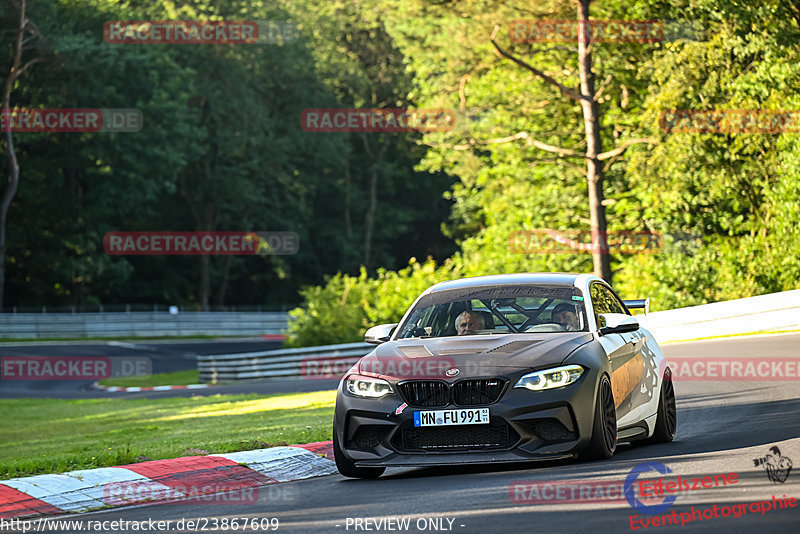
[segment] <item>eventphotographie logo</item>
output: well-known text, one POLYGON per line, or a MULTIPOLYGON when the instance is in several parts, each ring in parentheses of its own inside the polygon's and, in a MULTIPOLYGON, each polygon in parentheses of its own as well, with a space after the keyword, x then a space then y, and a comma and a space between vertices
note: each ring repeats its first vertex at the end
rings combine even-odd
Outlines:
POLYGON ((746 502, 738 504, 720 505, 715 504, 711 506, 695 508, 692 504, 688 511, 678 513, 673 509, 670 514, 649 516, 629 515, 630 530, 646 529, 651 527, 682 526, 688 523, 693 523, 706 520, 731 517, 739 518, 749 513, 754 514, 759 512, 762 516, 771 511, 776 511, 797 506, 797 498, 789 498, 784 494, 782 498, 777 498, 773 495, 771 500, 746 502))
POLYGON ((792 461, 788 457, 782 456, 779 447, 773 445, 764 457, 753 459, 755 467, 761 466, 765 469, 768 479, 774 483, 784 483, 788 477, 792 467, 792 461))

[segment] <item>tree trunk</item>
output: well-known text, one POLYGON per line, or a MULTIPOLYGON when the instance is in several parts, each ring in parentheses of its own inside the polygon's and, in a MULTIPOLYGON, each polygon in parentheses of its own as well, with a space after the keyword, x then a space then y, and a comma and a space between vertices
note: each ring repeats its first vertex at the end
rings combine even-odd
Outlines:
POLYGON ((230 268, 233 260, 232 256, 229 255, 224 257, 224 261, 222 278, 218 292, 217 305, 222 306, 224 305, 230 273, 230 268))
POLYGON ((201 311, 209 311, 210 278, 210 255, 200 255, 200 285, 199 292, 201 311))
MULTIPOLYGON (((2 198, 0 205, 0 312, 2 312, 2 307, 4 295, 5 267, 6 241, 6 223, 8 210, 17 190, 19 178, 19 166, 16 157, 10 130, 6 132, 6 140, 8 155, 8 163, 9 173, 8 184, 2 198)), ((4 100, 3 108, 8 109, 4 100)))
POLYGON ((589 18, 589 0, 579 0, 578 7, 579 39, 578 48, 580 83, 582 97, 581 102, 585 127, 586 145, 586 174, 589 198, 590 218, 593 249, 593 266, 594 274, 611 283, 612 279, 607 243, 607 226, 603 190, 603 173, 602 164, 598 157, 602 150, 602 143, 600 133, 600 117, 597 103, 595 99, 595 86, 592 66, 589 18))
MULTIPOLYGON (((0 311, 1 313, 4 300, 5 258, 7 245, 6 240, 6 224, 8 211, 18 188, 20 170, 14 147, 11 128, 5 134, 8 163, 8 182, 0 202, 0 311)), ((25 69, 36 61, 31 61, 21 68, 23 38, 27 22, 26 17, 26 0, 20 0, 20 10, 14 47, 13 61, 3 89, 2 102, 2 111, 10 110, 10 99, 13 85, 25 69)))
POLYGON ((344 177, 345 181, 344 186, 344 217, 346 236, 348 241, 352 240, 353 234, 351 216, 351 182, 350 163, 348 158, 345 162, 344 177))
POLYGON ((382 145, 377 155, 374 155, 369 144, 368 138, 366 135, 362 137, 366 152, 372 163, 369 170, 369 187, 368 206, 365 215, 364 263, 364 265, 368 270, 371 259, 372 244, 374 229, 375 216, 377 208, 377 184, 379 176, 379 168, 390 141, 390 137, 385 137, 382 145))
POLYGON ((372 239, 374 228, 374 221, 377 205, 377 188, 378 174, 377 165, 372 165, 369 175, 369 184, 368 207, 365 214, 364 258, 363 261, 364 265, 368 270, 371 259, 371 251, 372 239))

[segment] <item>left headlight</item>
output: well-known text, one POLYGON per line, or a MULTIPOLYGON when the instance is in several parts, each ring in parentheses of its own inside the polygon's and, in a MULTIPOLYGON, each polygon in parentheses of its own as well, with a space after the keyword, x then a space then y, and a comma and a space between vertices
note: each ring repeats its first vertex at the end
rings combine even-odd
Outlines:
POLYGON ((524 375, 517 382, 513 388, 524 388, 535 391, 543 390, 566 386, 576 381, 584 373, 584 368, 578 365, 571 365, 538 371, 524 375))
POLYGON ((386 380, 356 375, 350 375, 346 380, 346 387, 347 391, 356 396, 371 398, 380 398, 394 391, 386 380))

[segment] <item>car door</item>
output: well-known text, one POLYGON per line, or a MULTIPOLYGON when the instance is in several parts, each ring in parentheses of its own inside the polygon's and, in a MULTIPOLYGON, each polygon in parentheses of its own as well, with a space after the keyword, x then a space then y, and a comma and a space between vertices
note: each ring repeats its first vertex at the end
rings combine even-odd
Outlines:
MULTIPOLYGON (((614 333, 600 336, 600 341, 609 359, 611 370, 611 383, 617 415, 618 426, 622 426, 628 421, 625 417, 632 409, 635 390, 644 371, 643 362, 635 356, 635 336, 627 333, 623 334, 614 333)), ((624 306, 607 286, 599 282, 591 282, 590 293, 595 319, 598 328, 602 327, 600 314, 607 313, 619 313, 630 314, 624 306)))
MULTIPOLYGON (((635 331, 619 334, 631 348, 631 355, 626 370, 635 375, 636 381, 631 384, 632 388, 626 398, 622 399, 618 414, 618 422, 620 426, 636 423, 655 413, 658 402, 658 393, 660 386, 659 360, 663 360, 663 356, 654 339, 641 327, 635 331)), ((613 299, 613 307, 622 311, 616 313, 631 314, 616 294, 607 287, 613 299)))

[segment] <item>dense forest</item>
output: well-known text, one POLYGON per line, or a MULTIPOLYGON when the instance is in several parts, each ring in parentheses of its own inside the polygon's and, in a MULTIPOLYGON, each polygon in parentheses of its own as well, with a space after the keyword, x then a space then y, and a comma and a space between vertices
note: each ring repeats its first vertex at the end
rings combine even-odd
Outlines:
MULTIPOLYGON (((189 309, 236 305, 286 306, 299 304, 298 289, 305 284, 322 283, 326 274, 405 265, 411 255, 447 258, 456 248, 441 232, 440 223, 449 215, 450 203, 442 197, 456 179, 445 172, 414 169, 425 153, 419 133, 369 134, 303 132, 299 118, 305 108, 411 106, 412 80, 400 52, 378 22, 349 3, 329 4, 325 13, 311 3, 224 1, 199 2, 79 0, 27 0, 27 14, 35 30, 27 35, 23 60, 41 58, 14 83, 11 107, 72 108, 136 108, 142 111, 144 127, 136 133, 13 133, 20 170, 19 188, 8 213, 5 306, 93 306, 119 303, 178 304, 189 309), (299 253, 292 256, 108 256, 102 246, 107 231, 143 231, 291 231, 299 234, 299 253), (302 37, 255 44, 110 44, 104 40, 104 24, 118 20, 210 20, 296 21, 302 37)), ((18 11, 11 1, 1 2, 3 57, 0 77, 8 74, 13 54, 13 38, 18 11)))
MULTIPOLYGON (((668 110, 795 112, 800 101, 800 6, 790 0, 591 1, 588 15, 598 21, 655 21, 663 28, 657 39, 601 39, 591 44, 592 106, 570 96, 583 89, 580 42, 515 34, 515 21, 575 21, 580 3, 573 0, 513 1, 469 0, 192 1, 28 0, 28 16, 37 29, 28 36, 24 58, 42 58, 14 83, 11 106, 57 108, 138 108, 145 126, 137 133, 13 133, 20 170, 19 189, 8 211, 4 306, 115 303, 164 303, 199 308, 224 305, 303 305, 293 313, 293 344, 356 340, 368 325, 396 320, 420 290, 443 279, 494 273, 544 271, 592 272, 592 253, 526 253, 509 244, 514 233, 544 229, 584 232, 592 227, 587 170, 586 108, 596 112, 597 174, 602 177, 602 209, 609 232, 651 232, 663 236, 663 248, 652 254, 608 254, 612 282, 622 296, 651 298, 655 310, 800 288, 800 149, 797 126, 768 131, 700 131, 663 127, 668 110), (101 244, 107 231, 190 230, 294 231, 300 236, 300 252, 291 256, 111 256, 101 244), (269 44, 108 44, 102 34, 108 20, 291 20, 298 38, 269 44), (455 126, 445 131, 382 133, 304 131, 299 118, 308 108, 405 108, 453 109, 455 126)), ((17 10, 13 2, 2 3, 2 77, 10 70, 17 10)))

